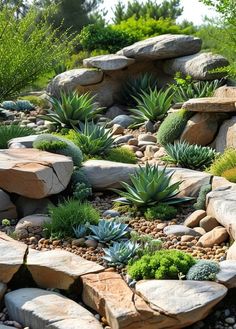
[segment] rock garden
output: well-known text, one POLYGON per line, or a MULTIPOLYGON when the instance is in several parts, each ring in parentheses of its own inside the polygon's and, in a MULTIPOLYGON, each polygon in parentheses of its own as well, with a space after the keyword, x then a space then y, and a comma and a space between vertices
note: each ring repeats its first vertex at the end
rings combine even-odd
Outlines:
POLYGON ((236 276, 236 88, 229 85, 222 68, 229 64, 223 56, 201 52, 201 39, 187 35, 166 34, 137 42, 122 49, 115 54, 101 55, 84 59, 82 68, 65 71, 56 76, 43 92, 1 102, 0 116, 0 328, 37 329, 160 329, 197 328, 236 329, 236 305, 235 300, 236 276))

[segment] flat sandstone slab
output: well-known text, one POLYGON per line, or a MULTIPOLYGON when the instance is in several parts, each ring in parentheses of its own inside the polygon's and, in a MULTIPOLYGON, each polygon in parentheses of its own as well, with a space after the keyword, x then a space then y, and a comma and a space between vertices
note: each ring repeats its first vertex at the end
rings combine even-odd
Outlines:
POLYGON ((236 112, 236 99, 234 98, 227 98, 221 99, 214 97, 208 97, 204 98, 201 98, 191 99, 184 103, 182 108, 195 112, 236 112))

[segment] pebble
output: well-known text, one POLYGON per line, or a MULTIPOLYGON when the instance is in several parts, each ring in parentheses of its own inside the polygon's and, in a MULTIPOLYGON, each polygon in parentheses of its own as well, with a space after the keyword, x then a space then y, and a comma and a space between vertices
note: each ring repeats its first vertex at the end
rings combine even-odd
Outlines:
POLYGON ((235 319, 232 317, 228 317, 224 319, 226 320, 224 321, 228 324, 232 324, 230 325, 235 324, 235 319))

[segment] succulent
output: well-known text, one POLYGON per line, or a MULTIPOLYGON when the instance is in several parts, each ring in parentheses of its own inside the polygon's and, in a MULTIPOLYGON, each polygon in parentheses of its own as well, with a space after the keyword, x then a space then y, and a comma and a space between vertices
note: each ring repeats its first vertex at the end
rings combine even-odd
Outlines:
POLYGON ((131 237, 131 241, 135 243, 138 243, 140 247, 139 248, 137 251, 137 255, 140 257, 142 257, 144 255, 149 255, 153 254, 162 248, 162 241, 159 239, 153 239, 153 237, 149 235, 145 234, 146 235, 141 235, 135 231, 131 231, 130 235, 131 237))
POLYGON ((176 142, 174 145, 170 144, 165 145, 165 149, 171 160, 175 162, 178 165, 182 167, 196 170, 204 169, 210 166, 214 160, 216 158, 217 154, 215 150, 209 147, 205 147, 198 145, 190 144, 185 141, 181 142, 176 142))
POLYGON ((144 90, 138 97, 134 97, 137 104, 135 109, 131 109, 130 111, 133 115, 131 116, 135 122, 132 126, 138 126, 143 124, 147 121, 155 122, 159 120, 163 119, 167 112, 170 108, 173 100, 173 95, 170 91, 170 89, 157 91, 157 89, 147 91, 146 93, 144 90))
POLYGON ((180 136, 184 129, 189 119, 193 114, 184 109, 181 109, 181 110, 171 113, 167 116, 161 124, 158 131, 157 136, 158 141, 160 144, 165 145, 169 143, 173 143, 180 136))
POLYGON ((202 185, 199 192, 196 203, 194 203, 193 207, 197 210, 205 210, 206 208, 206 197, 209 192, 211 192, 212 188, 212 185, 210 184, 204 184, 206 185, 202 185))
POLYGON ((26 100, 17 100, 16 102, 16 106, 18 111, 30 111, 35 109, 34 103, 33 105, 30 101, 26 100))
POLYGON ((92 188, 87 185, 88 184, 82 183, 78 183, 74 186, 73 197, 76 199, 82 201, 86 199, 90 196, 92 195, 92 188))
POLYGON ((94 97, 87 93, 80 95, 76 92, 68 94, 62 93, 60 99, 55 98, 51 98, 50 101, 52 105, 53 109, 48 109, 46 115, 40 117, 48 121, 54 122, 64 127, 73 128, 78 126, 80 122, 84 122, 87 120, 93 119, 96 114, 101 111, 101 108, 97 108, 94 102, 94 97))
POLYGON ((15 102, 13 101, 5 101, 1 103, 1 107, 7 110, 17 110, 17 106, 15 102))
POLYGON ((219 264, 213 261, 205 260, 200 260, 194 265, 190 268, 186 276, 187 279, 189 280, 206 281, 204 280, 214 281, 216 278, 216 274, 219 272, 220 268, 219 264))
POLYGON ((109 265, 114 266, 125 264, 127 264, 130 259, 135 256, 137 251, 139 247, 139 245, 130 241, 123 241, 119 242, 114 242, 113 245, 108 248, 103 249, 105 254, 102 258, 107 261, 109 265))
POLYGON ((108 153, 111 148, 112 148, 114 143, 114 139, 112 135, 110 130, 106 130, 105 128, 91 122, 90 123, 86 121, 85 124, 80 123, 80 129, 76 135, 74 140, 75 144, 79 146, 83 153, 90 156, 99 155, 106 153, 108 153))
POLYGON ((166 168, 160 169, 155 165, 151 166, 147 163, 145 167, 140 167, 134 174, 130 175, 131 185, 125 182, 121 182, 121 184, 125 189, 126 191, 119 190, 115 190, 122 198, 115 200, 121 203, 128 204, 132 204, 138 207, 143 206, 151 206, 155 205, 159 203, 174 204, 179 203, 186 201, 191 200, 191 198, 181 198, 176 196, 179 192, 179 187, 182 182, 180 181, 170 185, 170 181, 173 174, 166 172, 166 168))
POLYGON ((121 223, 116 222, 114 221, 100 220, 98 224, 99 225, 92 225, 91 224, 90 229, 92 233, 89 237, 89 238, 100 242, 101 243, 108 243, 112 241, 117 241, 123 239, 127 236, 128 230, 127 231, 128 225, 121 223))
POLYGON ((74 227, 73 228, 74 234, 77 239, 85 237, 88 233, 89 227, 89 223, 84 223, 86 224, 80 224, 74 227))

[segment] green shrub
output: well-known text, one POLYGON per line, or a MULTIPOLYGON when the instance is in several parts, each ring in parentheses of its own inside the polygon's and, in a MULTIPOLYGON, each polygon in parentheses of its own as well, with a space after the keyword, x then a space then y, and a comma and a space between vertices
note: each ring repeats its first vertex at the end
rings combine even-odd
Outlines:
POLYGON ((106 156, 106 160, 111 161, 117 162, 134 164, 137 163, 137 159, 134 153, 130 150, 124 147, 117 147, 119 148, 114 148, 110 150, 108 154, 106 156))
POLYGON ((226 179, 231 182, 236 183, 236 167, 229 169, 224 171, 222 174, 222 176, 226 179))
POLYGON ((174 218, 177 214, 177 209, 174 207, 167 204, 165 204, 159 203, 158 205, 148 208, 144 215, 147 220, 157 220, 155 219, 164 220, 170 220, 174 218))
POLYGON ((139 40, 132 34, 128 33, 124 31, 121 31, 114 29, 110 26, 103 26, 100 24, 91 24, 84 27, 81 32, 79 36, 80 43, 85 51, 90 51, 96 50, 96 49, 108 51, 110 53, 114 53, 124 47, 132 44, 139 40))
POLYGON ((43 151, 49 151, 47 152, 57 153, 57 150, 61 150, 66 148, 67 147, 67 143, 63 142, 64 141, 50 140, 51 141, 46 140, 42 140, 38 141, 37 140, 33 143, 33 147, 43 151))
POLYGON ((187 122, 192 115, 192 113, 184 109, 181 109, 181 110, 171 113, 166 117, 160 126, 157 135, 158 142, 163 145, 170 144, 168 143, 173 143, 179 137, 183 131, 187 123, 187 122))
POLYGON ((75 166, 80 166, 83 160, 83 156, 81 151, 78 146, 77 146, 72 142, 62 137, 60 137, 55 135, 47 134, 42 134, 37 136, 37 138, 33 144, 33 147, 37 148, 44 147, 49 147, 51 152, 71 157, 73 161, 75 166), (60 147, 55 149, 52 148, 56 145, 60 145, 60 147), (62 148, 61 147, 66 144, 66 147, 62 148))
POLYGON ((74 188, 73 194, 73 198, 77 200, 83 201, 88 198, 88 197, 92 195, 92 188, 88 186, 84 183, 77 183, 74 188))
POLYGON ((34 130, 30 128, 26 127, 21 127, 18 125, 1 125, 0 128, 0 149, 7 149, 8 147, 8 143, 11 139, 19 137, 29 136, 34 134, 34 130))
POLYGON ((60 95, 60 99, 55 98, 51 98, 50 101, 54 109, 48 109, 46 115, 42 115, 41 118, 48 121, 56 123, 62 127, 73 128, 78 127, 81 122, 85 122, 87 120, 93 119, 97 113, 101 111, 101 108, 97 108, 96 104, 94 102, 94 97, 87 93, 80 95, 76 91, 68 94, 63 93, 60 95))
POLYGON ((93 224, 97 224, 100 216, 96 209, 89 204, 85 203, 81 203, 76 200, 69 200, 61 203, 56 207, 50 207, 49 211, 51 219, 51 222, 47 223, 44 223, 44 230, 47 237, 62 238, 69 237, 73 237, 75 236, 73 228, 79 225, 88 223, 93 224))
POLYGON ((210 184, 205 184, 207 185, 202 185, 200 189, 198 197, 196 203, 194 203, 193 207, 197 210, 206 210, 206 197, 209 192, 211 192, 212 188, 212 185, 210 184))
POLYGON ((145 255, 131 265, 128 266, 128 273, 132 278, 136 280, 147 279, 178 279, 181 275, 186 275, 189 270, 195 263, 194 258, 190 255, 186 253, 180 251, 174 250, 163 250, 157 252, 153 255, 145 255))
POLYGON ((194 265, 190 268, 188 272, 186 277, 188 280, 205 281, 215 281, 216 277, 216 274, 219 272, 220 268, 219 264, 213 261, 205 260, 200 260, 194 265))
POLYGON ((170 108, 172 104, 173 99, 173 95, 170 93, 170 89, 157 91, 157 89, 147 91, 146 93, 144 90, 139 96, 134 98, 137 104, 135 109, 130 109, 131 115, 135 122, 132 126, 138 126, 143 124, 147 121, 155 122, 159 120, 163 119, 167 112, 170 108))
POLYGON ((209 170, 210 173, 217 176, 222 176, 224 172, 231 169, 236 167, 236 149, 231 148, 226 150, 225 150, 223 154, 216 159, 210 167, 209 170))
POLYGON ((113 146, 114 142, 114 139, 112 135, 110 130, 105 129, 105 127, 100 126, 91 122, 90 123, 86 121, 85 124, 80 124, 80 129, 76 135, 74 140, 75 144, 79 146, 82 151, 85 155, 92 156, 98 155, 105 154, 109 152, 113 146))
POLYGON ((55 63, 60 63, 71 50, 72 46, 71 37, 66 33, 62 34, 58 38, 58 31, 48 24, 48 10, 41 11, 39 20, 39 12, 33 5, 27 14, 17 20, 13 8, 14 7, 4 5, 0 12, 0 20, 1 24, 0 29, 1 40, 0 47, 0 82, 0 102, 4 99, 11 98, 18 94, 24 88, 30 84, 45 73, 51 70, 55 63))
POLYGON ((182 142, 178 141, 174 145, 170 144, 165 145, 165 150, 170 158, 172 162, 173 162, 182 167, 191 169, 196 170, 204 169, 210 166, 214 160, 216 158, 217 154, 215 150, 209 147, 205 147, 198 145, 190 144, 185 141, 182 142))
POLYGON ((140 167, 135 173, 130 175, 130 178, 132 185, 124 182, 121 182, 122 187, 127 191, 117 190, 113 190, 119 193, 122 198, 117 200, 121 203, 128 204, 132 204, 138 207, 147 206, 152 206, 161 203, 172 204, 179 203, 192 199, 190 198, 181 198, 176 196, 179 192, 179 187, 182 182, 177 182, 173 184, 169 183, 173 174, 167 173, 165 168, 160 169, 155 165, 151 166, 147 163, 145 167, 140 167))
POLYGON ((121 88, 120 95, 120 100, 123 104, 133 106, 135 106, 137 102, 138 101, 136 100, 140 98, 140 94, 144 92, 148 93, 151 91, 156 89, 157 85, 157 80, 155 76, 153 74, 149 73, 141 73, 139 74, 133 77, 133 75, 127 78, 123 84, 121 88))

